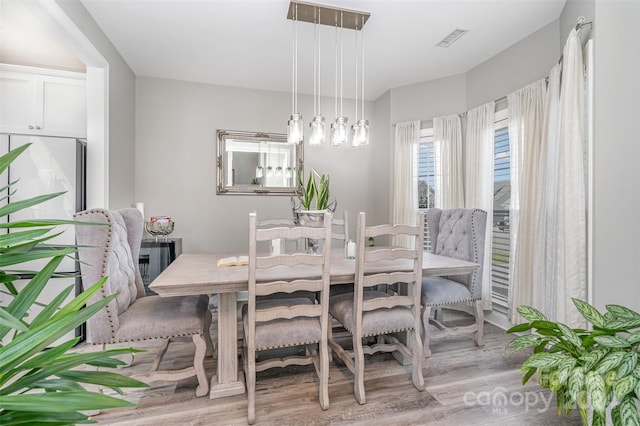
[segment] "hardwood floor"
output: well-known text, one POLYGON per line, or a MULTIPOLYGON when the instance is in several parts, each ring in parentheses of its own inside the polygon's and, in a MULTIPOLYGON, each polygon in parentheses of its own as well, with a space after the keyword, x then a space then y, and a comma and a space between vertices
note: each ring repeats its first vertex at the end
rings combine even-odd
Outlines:
MULTIPOLYGON (((275 369, 258 374, 256 390, 256 424, 273 425, 490 425, 581 425, 580 416, 575 410, 569 415, 558 416, 555 400, 549 392, 540 388, 533 379, 523 387, 519 367, 528 354, 510 355, 505 348, 511 337, 497 327, 486 323, 485 331, 486 343, 484 347, 476 347, 471 336, 452 337, 432 342, 433 355, 424 362, 425 392, 417 392, 410 382, 411 366, 403 366, 386 353, 367 358, 365 381, 367 403, 359 406, 353 395, 353 377, 343 364, 331 363, 329 386, 330 408, 323 412, 318 403, 318 382, 313 367, 292 367, 285 370, 275 369)), ((195 397, 196 378, 177 382, 153 382, 149 388, 129 391, 124 397, 138 404, 138 408, 109 410, 92 417, 101 424, 123 425, 246 425, 247 408, 246 394, 213 400, 195 397)), ((193 344, 187 341, 170 345, 166 360, 176 367, 186 366, 193 355, 193 344)), ((151 350, 137 356, 133 366, 119 370, 125 374, 134 374, 147 370, 155 353, 151 350)), ((471 317, 461 313, 445 310, 445 322, 471 323, 471 317)), ((215 361, 209 357, 206 366, 209 377, 215 373, 215 361)), ((146 343, 135 347, 154 349, 155 344, 146 343)), ((217 323, 214 319, 211 331, 215 341, 217 323)))

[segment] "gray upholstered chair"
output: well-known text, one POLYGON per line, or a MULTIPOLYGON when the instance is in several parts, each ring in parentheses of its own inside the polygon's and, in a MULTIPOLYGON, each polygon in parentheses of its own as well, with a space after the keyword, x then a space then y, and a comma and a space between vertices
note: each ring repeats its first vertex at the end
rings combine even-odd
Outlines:
POLYGON ((165 344, 154 361, 150 373, 136 377, 144 380, 179 380, 197 375, 198 383, 195 396, 204 396, 209 392, 209 386, 204 367, 204 357, 213 353, 209 330, 211 319, 207 296, 192 296, 174 297, 146 296, 139 269, 138 259, 143 231, 143 217, 137 209, 128 208, 120 210, 91 209, 74 214, 77 243, 80 247, 79 256, 83 285, 86 289, 104 277, 109 277, 101 290, 96 294, 93 301, 119 293, 108 305, 87 321, 87 342, 102 345, 133 342, 157 339, 165 339, 165 344), (157 370, 171 338, 184 336, 191 337, 195 345, 194 365, 180 370, 157 370), (83 225, 82 222, 102 223, 106 225, 83 225))
POLYGON ((475 333, 475 341, 478 346, 484 345, 484 315, 481 302, 482 294, 482 280, 487 213, 479 209, 464 209, 460 208, 445 210, 433 208, 427 211, 426 220, 431 247, 431 253, 472 262, 479 264, 479 268, 470 274, 444 277, 423 277, 422 282, 422 298, 423 312, 422 316, 424 335, 424 356, 428 357, 431 353, 429 346, 431 340, 451 335, 467 333, 475 333), (430 319, 432 307, 439 310, 442 306, 456 303, 473 303, 475 307, 475 321, 473 325, 454 327, 446 327, 438 314, 430 319), (433 333, 430 329, 430 323, 439 329, 433 333))
POLYGON ((328 387, 328 370, 329 366, 327 341, 329 288, 330 278, 330 256, 331 244, 323 243, 331 240, 331 212, 325 215, 324 226, 316 228, 306 227, 257 229, 257 221, 255 212, 250 214, 249 229, 249 294, 248 303, 243 306, 242 316, 244 332, 243 360, 247 386, 248 402, 248 423, 253 424, 256 418, 255 403, 256 373, 274 367, 285 367, 291 365, 314 365, 319 378, 319 399, 321 407, 326 410, 329 406, 328 387), (292 253, 275 256, 258 254, 256 247, 261 241, 269 241, 276 238, 283 238, 289 240, 301 238, 311 238, 323 242, 321 254, 292 253), (311 269, 312 278, 269 281, 266 277, 272 267, 291 269, 302 265, 311 269), (256 352, 295 346, 304 347, 305 355, 293 355, 256 361, 256 352), (316 304, 308 297, 290 297, 276 298, 271 296, 282 293, 312 292, 320 295, 316 304))
POLYGON ((335 356, 339 357, 354 375, 354 396, 361 405, 365 403, 364 375, 365 365, 364 354, 398 351, 412 362, 412 380, 414 387, 420 391, 424 390, 424 380, 422 372, 422 342, 420 336, 420 295, 422 271, 424 214, 419 212, 415 226, 403 225, 382 225, 369 227, 365 227, 365 213, 360 212, 358 219, 356 243, 357 247, 354 292, 331 296, 329 304, 329 310, 331 317, 337 320, 352 336, 352 349, 344 347, 334 339, 331 329, 329 329, 329 345, 335 356), (367 247, 365 242, 371 237, 397 236, 406 235, 413 237, 415 246, 411 249, 391 246, 367 247), (364 274, 365 265, 382 261, 385 265, 386 272, 364 274), (381 286, 393 287, 398 284, 407 290, 402 292, 382 291, 381 286), (391 334, 408 331, 408 340, 405 344, 391 334), (366 345, 362 341, 373 336, 378 337, 374 344, 366 345))

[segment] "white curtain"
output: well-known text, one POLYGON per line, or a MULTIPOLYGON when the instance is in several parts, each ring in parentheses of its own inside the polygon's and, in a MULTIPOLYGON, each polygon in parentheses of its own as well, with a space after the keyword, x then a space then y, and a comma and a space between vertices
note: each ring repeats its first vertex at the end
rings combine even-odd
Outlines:
POLYGON ((584 96, 582 52, 578 35, 575 29, 570 34, 564 47, 562 64, 551 69, 544 109, 541 100, 544 96, 544 81, 537 82, 508 96, 510 118, 509 133, 511 148, 511 259, 510 270, 512 286, 509 295, 510 320, 514 323, 523 321, 517 316, 516 307, 522 305, 532 306, 540 310, 551 320, 565 323, 572 327, 586 327, 586 322, 573 306, 572 298, 586 299, 586 210, 584 150, 584 96))
POLYGON ((548 216, 555 220, 548 224, 550 238, 547 245, 548 250, 549 278, 547 282, 547 293, 553 295, 553 303, 546 314, 553 320, 563 322, 573 327, 584 327, 586 323, 573 304, 571 297, 586 300, 586 210, 584 150, 584 100, 583 65, 581 44, 577 31, 573 28, 563 49, 562 76, 559 103, 557 140, 554 155, 558 161, 550 163, 555 167, 548 170, 551 184, 548 188, 548 216))
MULTIPOLYGON (((395 125, 393 198, 392 207, 392 224, 414 224, 418 206, 417 169, 417 151, 420 138, 420 121, 401 122, 395 125)), ((396 236, 392 244, 410 248, 413 244, 413 240, 405 236, 396 236)))
POLYGON ((487 212, 487 218, 482 283, 482 293, 483 309, 491 311, 492 303, 491 275, 492 267, 492 249, 493 197, 494 167, 494 116, 495 102, 490 102, 467 112, 467 127, 464 154, 465 163, 464 172, 464 204, 466 208, 479 208, 487 212))
POLYGON ((537 186, 542 138, 546 84, 544 80, 540 80, 508 95, 509 115, 509 134, 511 157, 510 175, 511 179, 510 227, 510 243, 511 249, 509 270, 512 285, 509 292, 509 315, 512 323, 522 322, 515 309, 522 304, 541 308, 534 295, 544 287, 533 281, 533 273, 536 267, 533 261, 536 245, 544 244, 544 239, 540 238, 541 230, 536 228, 536 215, 540 214, 540 206, 535 203, 541 197, 536 193, 541 189, 537 186))
POLYGON ((459 115, 449 115, 449 116, 434 118, 433 126, 434 132, 434 143, 439 151, 441 160, 440 167, 436 167, 436 174, 439 178, 436 182, 436 193, 435 206, 443 209, 458 208, 463 207, 464 203, 462 161, 462 138, 461 121, 459 115))

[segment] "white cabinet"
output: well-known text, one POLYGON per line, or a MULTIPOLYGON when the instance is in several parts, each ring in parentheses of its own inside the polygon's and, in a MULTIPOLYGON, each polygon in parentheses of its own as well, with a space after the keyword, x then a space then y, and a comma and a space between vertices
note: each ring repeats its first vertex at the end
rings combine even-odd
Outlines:
POLYGON ((6 65, 0 65, 0 132, 5 133, 58 136, 86 137, 86 79, 85 74, 6 65))

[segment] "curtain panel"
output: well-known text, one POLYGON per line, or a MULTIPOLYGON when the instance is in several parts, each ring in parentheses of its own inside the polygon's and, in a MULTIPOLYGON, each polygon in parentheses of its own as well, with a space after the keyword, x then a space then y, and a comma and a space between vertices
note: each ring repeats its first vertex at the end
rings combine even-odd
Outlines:
POLYGON ((539 309, 540 305, 536 300, 536 296, 540 290, 540 283, 533 282, 533 273, 536 266, 533 262, 534 254, 544 242, 541 230, 535 227, 536 219, 540 206, 535 204, 540 198, 537 192, 541 189, 536 185, 539 172, 540 152, 542 141, 546 84, 545 80, 540 80, 508 95, 509 115, 509 134, 511 157, 510 247, 511 249, 509 266, 511 285, 509 293, 509 316, 512 323, 523 322, 515 309, 521 305, 533 306, 539 309))
POLYGON ((436 193, 435 206, 442 209, 459 208, 464 206, 462 144, 462 135, 461 120, 459 115, 455 114, 442 117, 434 118, 433 128, 434 130, 434 143, 437 145, 436 150, 440 150, 440 156, 441 160, 439 169, 436 167, 436 174, 440 179, 436 181, 436 193))
POLYGON ((586 300, 586 183, 584 157, 584 95, 582 50, 577 31, 573 28, 564 47, 561 66, 554 66, 549 75, 549 85, 545 95, 545 81, 538 81, 508 96, 510 118, 509 133, 511 148, 511 260, 510 264, 511 286, 509 294, 509 315, 512 323, 522 322, 515 309, 522 304, 532 306, 543 312, 550 320, 562 322, 572 327, 585 327, 586 323, 573 304, 571 298, 586 300))
POLYGON ((464 149, 464 207, 469 208, 479 208, 487 212, 487 218, 482 283, 482 298, 484 310, 492 310, 492 241, 494 174, 494 118, 495 102, 492 101, 467 112, 467 128, 464 149))
MULTIPOLYGON (((418 209, 417 154, 420 137, 420 121, 401 122, 395 125, 394 152, 394 171, 392 211, 392 224, 414 224, 418 209)), ((411 248, 414 240, 406 236, 395 236, 393 244, 411 248)))

